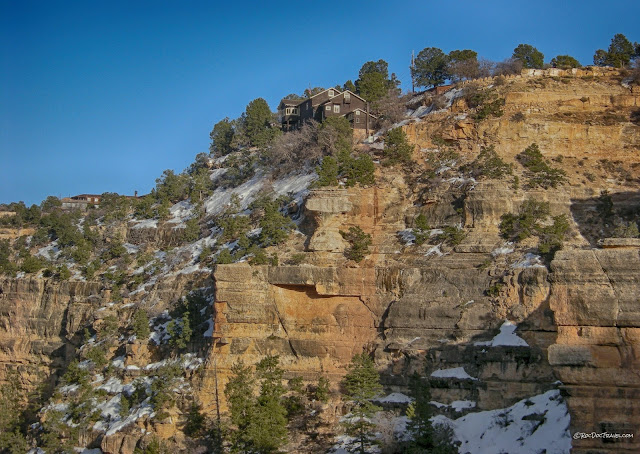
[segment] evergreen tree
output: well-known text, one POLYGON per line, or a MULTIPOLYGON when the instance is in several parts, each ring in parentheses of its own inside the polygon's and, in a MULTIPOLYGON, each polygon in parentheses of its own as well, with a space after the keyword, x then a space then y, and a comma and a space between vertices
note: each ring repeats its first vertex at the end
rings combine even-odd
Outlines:
POLYGON ((249 431, 252 441, 255 453, 266 454, 277 452, 287 441, 287 411, 283 404, 283 398, 285 391, 282 381, 284 371, 279 365, 279 356, 267 356, 256 365, 256 375, 260 383, 260 393, 257 400, 256 412, 249 431))
POLYGON ((331 186, 337 186, 338 182, 337 180, 338 174, 338 163, 333 157, 329 156, 325 156, 322 161, 320 166, 316 166, 316 172, 319 178, 315 183, 315 185, 320 187, 331 186))
POLYGON ((210 147, 210 151, 222 156, 228 154, 233 150, 232 143, 234 136, 234 129, 231 121, 227 116, 224 119, 215 124, 210 134, 211 143, 210 147))
POLYGON ((407 424, 407 429, 413 438, 409 444, 409 452, 415 452, 421 449, 433 449, 433 428, 430 419, 432 416, 430 388, 428 384, 416 372, 410 376, 409 387, 411 397, 415 400, 408 406, 407 413, 409 420, 407 424))
POLYGON ((150 336, 149 319, 147 313, 143 309, 138 309, 133 316, 133 327, 134 333, 139 340, 145 340, 150 336))
POLYGON ((344 90, 348 90, 354 93, 358 92, 357 91, 356 85, 354 84, 352 80, 347 80, 343 86, 342 89, 344 90))
POLYGON ((415 147, 408 142, 406 135, 402 129, 403 128, 395 128, 390 130, 385 137, 384 159, 383 164, 386 165, 405 164, 411 161, 414 148, 415 147))
POLYGON ((612 39, 608 49, 606 63, 611 66, 618 67, 626 67, 635 54, 635 46, 622 34, 616 34, 612 39))
POLYGON ((444 83, 450 76, 448 72, 449 57, 443 53, 441 49, 433 47, 427 47, 419 52, 414 61, 414 65, 411 69, 411 73, 416 85, 424 87, 435 87, 444 83))
POLYGON ((388 68, 388 64, 385 60, 381 60, 365 62, 359 72, 359 77, 355 83, 357 93, 365 99, 374 105, 374 111, 376 103, 385 96, 389 90, 393 90, 397 89, 399 82, 393 73, 389 78, 388 68))
POLYGON ((524 68, 534 68, 538 69, 543 68, 544 64, 544 55, 536 48, 529 44, 520 44, 514 49, 513 53, 512 58, 521 62, 524 68))
POLYGON ((230 436, 231 448, 232 452, 243 453, 268 454, 277 452, 287 439, 287 427, 286 410, 283 404, 283 397, 285 390, 282 381, 284 372, 279 365, 279 358, 275 356, 267 356, 257 364, 255 374, 250 366, 244 366, 243 362, 239 361, 232 366, 232 376, 225 388, 225 392, 230 410, 230 418, 233 429, 230 436), (259 383, 260 389, 259 396, 255 396, 255 384, 259 383))
POLYGON ((581 66, 578 60, 571 56, 567 55, 558 55, 552 59, 550 63, 552 67, 556 68, 565 69, 576 68, 580 68, 581 66))
POLYGON ((244 119, 244 123, 247 137, 252 146, 264 147, 270 143, 279 133, 279 129, 271 128, 272 117, 272 113, 266 101, 262 98, 257 98, 249 103, 246 108, 244 119))
POLYGON ((345 396, 353 405, 351 416, 345 424, 347 434, 355 438, 350 448, 350 452, 365 453, 372 447, 378 444, 375 438, 375 426, 370 420, 381 408, 373 404, 371 400, 380 394, 382 390, 379 374, 375 368, 375 364, 369 355, 364 353, 353 356, 348 372, 343 379, 343 386, 345 390, 345 396))
POLYGON ((254 417, 256 408, 256 400, 254 394, 255 377, 250 366, 245 366, 242 361, 238 361, 231 366, 231 377, 225 387, 225 394, 229 406, 230 414, 230 422, 234 426, 230 436, 231 448, 233 452, 241 453, 250 451, 251 447, 251 440, 248 433, 248 429, 254 417))

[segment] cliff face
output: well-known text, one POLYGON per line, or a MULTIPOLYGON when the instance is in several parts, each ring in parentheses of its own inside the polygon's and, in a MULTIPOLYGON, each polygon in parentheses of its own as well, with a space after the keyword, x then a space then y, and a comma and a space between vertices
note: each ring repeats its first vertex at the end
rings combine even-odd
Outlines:
POLYGON ((102 301, 101 284, 93 282, 61 282, 50 280, 31 278, 16 279, 0 278, 0 349, 0 366, 3 378, 6 367, 17 368, 25 389, 32 389, 44 380, 54 379, 55 372, 69 361, 76 352, 71 339, 89 320, 102 301))
MULTIPOLYGON (((436 118, 411 121, 403 127, 418 148, 416 159, 427 159, 440 137, 470 161, 480 148, 493 145, 501 157, 516 166, 515 155, 534 142, 567 173, 568 185, 554 189, 516 190, 506 181, 445 179, 427 189, 396 170, 381 170, 376 188, 315 190, 305 202, 309 223, 305 265, 272 267, 218 266, 214 274, 216 293, 214 334, 218 347, 210 353, 225 381, 230 365, 239 357, 250 363, 268 353, 280 354, 287 369, 311 379, 323 372, 337 381, 353 353, 373 350, 388 390, 404 391, 409 373, 463 368, 468 377, 431 378, 433 398, 438 402, 473 401, 479 411, 501 408, 559 386, 566 397, 571 417, 570 432, 640 433, 639 312, 640 250, 635 242, 617 242, 626 247, 606 249, 592 248, 604 234, 593 219, 602 189, 608 191, 620 212, 638 210, 640 128, 628 120, 640 103, 637 88, 624 87, 614 80, 617 74, 594 71, 511 78, 496 88, 505 100, 503 117, 477 122, 467 118, 463 97, 453 100, 451 110, 433 114, 436 118), (526 258, 533 245, 507 246, 497 233, 501 215, 517 210, 527 197, 549 202, 552 215, 567 214, 572 232, 549 266, 526 258), (467 237, 457 246, 421 247, 403 245, 398 236, 420 211, 434 227, 461 224, 467 229, 467 237), (359 266, 342 258, 346 244, 339 232, 356 224, 373 237, 371 253, 359 266), (518 325, 514 343, 491 342, 506 329, 505 319, 518 325), (497 282, 498 292, 487 292, 497 282)), ((573 452, 632 452, 640 447, 636 439, 611 442, 595 439, 573 440, 573 452)), ((212 379, 208 374, 202 397, 211 389, 212 379)))
MULTIPOLYGON (((301 265, 253 266, 243 263, 216 266, 211 284, 206 270, 173 269, 143 283, 143 289, 126 294, 122 306, 110 307, 110 290, 95 282, 0 277, 0 372, 17 365, 24 386, 30 388, 60 370, 75 353, 83 326, 97 323, 107 313, 114 313, 124 322, 131 314, 130 304, 144 304, 155 316, 194 287, 214 286, 212 342, 200 338, 205 357, 202 375, 187 374, 206 413, 215 414, 217 402, 225 409, 223 390, 236 360, 252 365, 268 354, 278 354, 285 371, 313 382, 321 375, 329 377, 335 390, 352 356, 364 350, 373 353, 387 391, 406 392, 409 375, 415 371, 430 377, 433 398, 452 419, 468 412, 503 408, 558 387, 567 401, 571 419, 570 432, 634 433, 633 440, 573 439, 573 453, 636 452, 640 447, 640 245, 636 239, 611 239, 616 222, 637 222, 640 209, 640 126, 630 121, 640 105, 638 87, 624 86, 617 71, 588 70, 568 72, 552 71, 478 82, 478 90, 489 90, 504 102, 502 116, 474 120, 461 87, 449 93, 450 106, 425 116, 413 115, 401 125, 416 147, 413 168, 378 167, 375 187, 314 189, 305 201, 298 234, 274 251, 289 258, 294 252, 303 258, 301 265), (552 216, 566 215, 570 225, 563 247, 550 262, 539 257, 535 240, 508 244, 498 233, 502 214, 516 212, 526 199, 548 202, 552 216), (567 183, 552 189, 526 188, 524 171, 515 156, 535 141, 547 161, 566 172, 567 183), (472 178, 462 167, 491 145, 522 180, 517 188, 511 176, 500 179, 472 178), (349 245, 340 232, 358 226, 373 239, 368 256, 358 264, 343 256, 349 245), (432 230, 427 244, 415 245, 411 240, 416 215, 423 214, 432 230), (466 234, 455 242, 440 236, 454 226, 466 234), (458 411, 449 405, 457 401, 473 403, 458 411)), ((173 437, 184 420, 184 408, 151 425, 142 419, 129 431, 111 433, 100 441, 104 452, 131 453, 145 429, 165 438, 173 437)), ((173 228, 141 225, 127 229, 127 242, 142 246, 174 244, 178 235, 173 228)), ((129 343, 123 349, 123 381, 131 380, 149 360, 147 349, 129 343)), ((188 247, 179 251, 192 257, 188 247)))

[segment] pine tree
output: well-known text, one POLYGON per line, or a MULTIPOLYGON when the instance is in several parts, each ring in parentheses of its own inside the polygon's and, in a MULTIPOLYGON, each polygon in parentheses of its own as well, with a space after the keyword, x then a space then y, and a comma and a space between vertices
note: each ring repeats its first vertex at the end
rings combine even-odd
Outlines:
POLYGON ((263 147, 269 144, 279 133, 279 129, 271 128, 272 114, 267 102, 262 98, 257 98, 249 103, 246 108, 244 119, 244 124, 247 136, 249 141, 252 146, 263 147))
POLYGON ((252 421, 255 419, 256 407, 256 400, 254 396, 254 390, 255 378, 252 370, 250 366, 245 366, 241 360, 232 365, 231 371, 232 375, 225 387, 225 394, 229 406, 231 423, 234 427, 231 433, 230 438, 232 452, 242 453, 250 451, 252 445, 248 430, 252 421))
POLYGON ((250 432, 254 448, 256 453, 267 454, 275 452, 287 442, 287 411, 283 404, 283 397, 285 390, 282 381, 284 371, 279 365, 279 356, 267 356, 256 365, 256 375, 260 383, 260 394, 257 400, 255 417, 250 427, 250 432))
POLYGON ((512 57, 514 60, 518 60, 522 62, 523 68, 534 68, 538 69, 544 67, 544 57, 543 53, 536 48, 529 44, 520 44, 514 49, 512 57))
POLYGON ((230 410, 230 418, 234 428, 231 434, 230 439, 232 452, 244 453, 267 454, 278 452, 279 448, 287 442, 287 426, 286 409, 283 404, 283 397, 285 389, 282 383, 284 371, 279 365, 279 356, 267 356, 256 365, 255 373, 240 361, 232 365, 232 376, 225 388, 225 392, 230 410), (255 397, 255 386, 258 381, 260 388, 259 396, 255 397))
POLYGON ((215 152, 219 155, 225 155, 229 153, 233 150, 231 145, 234 135, 233 125, 229 118, 227 117, 215 124, 213 129, 210 134, 211 143, 210 148, 210 152, 215 152))
POLYGON ((450 76, 448 72, 449 57, 443 53, 441 49, 433 47, 427 47, 419 52, 415 59, 413 68, 411 66, 411 74, 415 81, 416 85, 426 87, 442 85, 450 76))
POLYGON ((134 314, 133 319, 133 325, 134 333, 139 340, 145 340, 150 336, 149 319, 147 314, 143 309, 138 309, 134 314))
POLYGON ((375 368, 375 364, 369 355, 362 353, 354 356, 349 367, 349 371, 345 376, 343 380, 345 395, 353 405, 351 416, 345 424, 347 434, 355 438, 349 447, 350 452, 355 452, 363 454, 370 448, 378 444, 375 438, 375 424, 370 420, 381 408, 373 404, 371 400, 382 392, 379 374, 375 368))

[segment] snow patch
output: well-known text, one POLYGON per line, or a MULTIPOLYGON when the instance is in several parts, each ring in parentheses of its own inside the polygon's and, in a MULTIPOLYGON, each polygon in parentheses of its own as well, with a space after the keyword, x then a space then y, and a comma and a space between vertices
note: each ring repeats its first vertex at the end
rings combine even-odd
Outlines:
POLYGON ((431 376, 437 378, 451 378, 462 379, 477 380, 477 378, 471 377, 464 369, 464 367, 456 367, 458 368, 443 369, 439 369, 431 373, 431 376))
POLYGON ((523 259, 511 265, 511 268, 537 268, 535 267, 543 268, 545 267, 542 262, 541 257, 532 253, 526 253, 523 259))
POLYGON ((137 221, 133 221, 137 223, 131 228, 135 229, 150 228, 157 229, 158 227, 158 220, 152 219, 146 219, 148 220, 137 221))
POLYGON ((378 402, 383 403, 401 403, 406 404, 411 403, 414 399, 402 393, 395 392, 388 395, 378 399, 374 399, 378 402))
POLYGON ((506 346, 527 347, 529 346, 525 340, 517 336, 515 333, 517 326, 513 322, 506 320, 500 328, 500 332, 490 341, 482 342, 475 342, 474 346, 491 346, 489 347, 506 346))

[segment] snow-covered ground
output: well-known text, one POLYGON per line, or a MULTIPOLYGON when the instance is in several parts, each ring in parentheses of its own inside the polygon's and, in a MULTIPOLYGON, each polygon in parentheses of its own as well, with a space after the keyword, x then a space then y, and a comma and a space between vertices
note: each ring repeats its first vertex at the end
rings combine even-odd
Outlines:
POLYGON ((543 394, 522 400, 509 408, 471 413, 453 420, 441 415, 431 419, 433 424, 444 424, 452 428, 456 440, 460 441, 459 453, 480 454, 537 454, 541 453, 552 454, 568 454, 571 449, 571 438, 569 430, 570 416, 565 402, 558 390, 552 390, 543 394))

